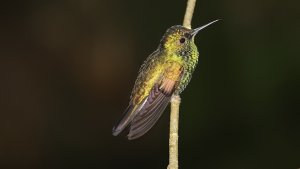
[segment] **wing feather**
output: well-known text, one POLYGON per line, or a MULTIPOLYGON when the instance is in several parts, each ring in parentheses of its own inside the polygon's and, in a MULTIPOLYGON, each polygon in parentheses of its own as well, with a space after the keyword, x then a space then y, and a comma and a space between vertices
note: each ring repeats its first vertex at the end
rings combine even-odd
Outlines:
POLYGON ((122 118, 119 122, 113 129, 113 135, 115 136, 119 134, 130 124, 130 130, 128 135, 128 139, 131 140, 136 139, 142 136, 150 130, 155 124, 161 116, 170 101, 171 97, 175 90, 182 75, 183 69, 179 64, 172 62, 163 73, 161 77, 152 88, 147 97, 143 100, 141 104, 137 105, 133 105, 133 101, 131 101, 122 118))
POLYGON ((163 92, 159 87, 157 84, 152 90, 145 103, 145 104, 132 120, 128 137, 129 140, 137 139, 143 135, 151 129, 161 116, 163 112, 167 106, 170 101, 171 97, 171 95, 167 95, 163 93, 163 92))

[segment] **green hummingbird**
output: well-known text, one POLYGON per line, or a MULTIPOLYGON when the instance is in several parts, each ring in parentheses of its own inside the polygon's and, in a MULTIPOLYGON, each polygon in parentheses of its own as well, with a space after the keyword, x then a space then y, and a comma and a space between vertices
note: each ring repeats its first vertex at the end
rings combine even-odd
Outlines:
POLYGON ((119 135, 129 124, 130 126, 128 137, 129 140, 137 139, 150 130, 160 117, 170 101, 172 95, 178 95, 183 91, 190 81, 194 70, 197 64, 199 54, 196 46, 194 42, 194 38, 197 33, 204 28, 218 21, 216 20, 205 25, 195 29, 189 29, 180 25, 173 26, 168 29, 162 38, 158 47, 145 61, 141 67, 134 85, 130 99, 130 102, 121 119, 113 129, 111 133, 115 136, 119 135))

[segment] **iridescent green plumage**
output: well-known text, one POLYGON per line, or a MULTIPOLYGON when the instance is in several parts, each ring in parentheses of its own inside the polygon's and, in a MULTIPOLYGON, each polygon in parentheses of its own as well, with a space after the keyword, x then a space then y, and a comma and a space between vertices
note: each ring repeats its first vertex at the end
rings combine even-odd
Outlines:
POLYGON ((160 43, 158 49, 149 56, 141 67, 131 95, 131 100, 129 105, 125 112, 123 117, 113 129, 113 135, 117 135, 124 130, 124 128, 130 124, 130 131, 127 139, 135 139, 145 134, 156 122, 159 118, 170 101, 170 99, 173 94, 178 95, 183 91, 191 79, 194 70, 197 64, 199 54, 196 46, 194 43, 194 37, 200 30, 217 21, 215 21, 196 29, 189 29, 182 26, 173 26, 167 30, 160 43))

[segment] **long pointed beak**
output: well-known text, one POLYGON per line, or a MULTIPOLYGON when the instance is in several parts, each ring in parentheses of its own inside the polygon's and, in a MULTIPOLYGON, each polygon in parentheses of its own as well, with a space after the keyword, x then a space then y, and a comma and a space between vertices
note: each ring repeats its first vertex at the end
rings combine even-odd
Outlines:
POLYGON ((195 29, 193 29, 191 35, 194 36, 201 30, 214 23, 220 20, 221 19, 217 19, 217 20, 211 22, 205 25, 195 29))

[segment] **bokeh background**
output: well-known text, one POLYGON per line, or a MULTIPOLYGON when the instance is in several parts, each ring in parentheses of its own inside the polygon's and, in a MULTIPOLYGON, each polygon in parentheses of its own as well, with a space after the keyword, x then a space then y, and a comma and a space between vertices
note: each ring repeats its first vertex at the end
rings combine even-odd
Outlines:
MULTIPOLYGON (((143 61, 158 45, 160 39, 167 28, 182 22, 186 4, 186 0, 155 0, 149 1, 131 0, 127 1, 119 0, 112 1, 108 0, 30 0, 26 1, 1 1, 0 21, 0 169, 116 169, 120 168, 143 169, 166 168, 168 161, 168 108, 158 123, 147 135, 136 141, 128 141, 125 133, 118 137, 111 136, 111 129, 127 106, 131 90, 139 68, 143 61)), ((193 20, 194 27, 203 25, 213 20, 221 18, 220 22, 202 31, 196 38, 196 43, 200 52, 199 64, 189 86, 182 95, 183 101, 181 106, 180 123, 180 167, 187 169, 294 169, 300 168, 300 116, 299 112, 300 62, 299 52, 300 38, 300 1, 290 0, 230 0, 220 1, 198 0, 193 20)))

